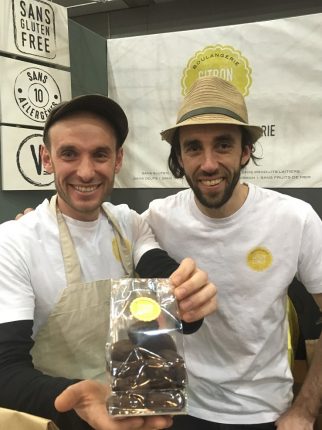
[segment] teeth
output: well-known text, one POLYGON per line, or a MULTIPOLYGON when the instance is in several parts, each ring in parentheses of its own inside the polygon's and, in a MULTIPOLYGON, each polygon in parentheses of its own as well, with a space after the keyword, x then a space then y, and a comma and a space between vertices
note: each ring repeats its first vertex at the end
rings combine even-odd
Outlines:
POLYGON ((206 180, 204 180, 201 182, 208 186, 213 186, 219 184, 222 180, 222 178, 217 178, 219 179, 206 180))
POLYGON ((97 187, 98 186, 80 186, 74 185, 74 187, 77 191, 82 192, 90 192, 94 191, 97 187))

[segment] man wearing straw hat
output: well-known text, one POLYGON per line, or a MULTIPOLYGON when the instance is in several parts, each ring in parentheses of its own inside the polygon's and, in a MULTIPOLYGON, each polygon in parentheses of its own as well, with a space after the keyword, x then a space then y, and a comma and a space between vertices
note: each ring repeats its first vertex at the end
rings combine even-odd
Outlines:
POLYGON ((153 201, 144 215, 150 224, 160 244, 176 260, 188 255, 195 259, 200 267, 208 272, 211 279, 218 286, 218 312, 206 318, 202 328, 197 333, 185 338, 185 357, 187 362, 190 390, 189 415, 175 418, 175 430, 257 429, 302 430, 312 429, 322 398, 322 336, 319 341, 313 363, 301 391, 292 404, 292 376, 288 361, 287 346, 287 320, 286 303, 288 287, 295 275, 311 294, 322 310, 322 222, 310 205, 303 201, 240 181, 240 172, 251 159, 256 163, 254 144, 262 135, 261 127, 249 124, 244 98, 234 86, 225 80, 213 77, 203 77, 194 83, 182 103, 175 125, 160 134, 170 145, 169 168, 176 178, 185 177, 191 188, 166 198, 153 201))

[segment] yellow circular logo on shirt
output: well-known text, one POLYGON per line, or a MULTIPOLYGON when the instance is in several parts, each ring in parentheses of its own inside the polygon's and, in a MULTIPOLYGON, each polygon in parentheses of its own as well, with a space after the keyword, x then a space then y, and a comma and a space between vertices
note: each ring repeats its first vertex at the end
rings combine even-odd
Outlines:
MULTIPOLYGON (((121 258, 118 244, 116 238, 113 238, 112 242, 112 246, 113 254, 115 258, 118 262, 121 262, 121 258)), ((131 244, 129 240, 125 239, 125 246, 129 253, 131 252, 131 244)))
POLYGON ((266 248, 262 247, 256 247, 249 252, 247 256, 247 263, 250 268, 255 271, 262 271, 266 270, 271 266, 272 262, 272 255, 270 251, 266 248))
POLYGON ((143 321, 151 321, 156 319, 160 315, 161 311, 160 305, 153 299, 148 297, 138 297, 131 302, 130 307, 131 314, 137 319, 143 321))

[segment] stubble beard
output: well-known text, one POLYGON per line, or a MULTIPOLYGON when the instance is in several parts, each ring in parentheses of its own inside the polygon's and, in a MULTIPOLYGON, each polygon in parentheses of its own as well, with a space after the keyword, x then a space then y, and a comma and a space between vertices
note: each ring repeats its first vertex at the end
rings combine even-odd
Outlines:
POLYGON ((198 201, 205 207, 209 209, 218 209, 225 205, 231 198, 235 188, 239 181, 241 169, 237 170, 239 171, 234 171, 232 178, 227 185, 224 190, 223 194, 219 195, 216 192, 213 197, 204 195, 202 191, 192 182, 191 178, 185 175, 185 177, 195 196, 198 201))

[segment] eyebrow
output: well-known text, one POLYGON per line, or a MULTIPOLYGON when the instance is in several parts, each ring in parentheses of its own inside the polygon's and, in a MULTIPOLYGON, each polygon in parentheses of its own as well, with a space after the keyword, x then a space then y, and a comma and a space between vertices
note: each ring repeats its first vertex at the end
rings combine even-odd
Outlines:
MULTIPOLYGON (((71 144, 73 143, 67 144, 68 143, 64 144, 59 148, 59 151, 68 150, 78 150, 77 145, 71 144)), ((104 151, 108 152, 111 151, 111 148, 108 146, 101 145, 93 149, 91 152, 104 151)))
POLYGON ((200 139, 192 139, 189 138, 185 139, 183 142, 182 140, 182 145, 185 146, 192 144, 197 144, 201 142, 200 139))
MULTIPOLYGON (((219 141, 225 140, 234 141, 234 137, 232 134, 228 133, 223 133, 214 137, 213 141, 215 144, 218 140, 219 141)), ((202 142, 202 140, 198 138, 190 138, 188 137, 182 141, 182 145, 185 146, 192 144, 197 144, 202 142)))

